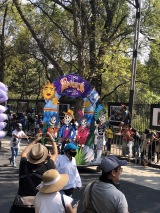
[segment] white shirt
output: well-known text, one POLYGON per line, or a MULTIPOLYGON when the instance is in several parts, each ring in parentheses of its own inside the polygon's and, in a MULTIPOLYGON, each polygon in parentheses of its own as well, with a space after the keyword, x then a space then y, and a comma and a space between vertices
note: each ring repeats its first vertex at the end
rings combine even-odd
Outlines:
POLYGON ((59 173, 62 174, 68 174, 69 176, 69 180, 68 182, 63 189, 68 189, 73 188, 82 187, 81 179, 79 173, 77 169, 76 161, 74 157, 73 156, 71 162, 68 157, 64 154, 65 155, 59 155, 56 161, 56 167, 59 173))
MULTIPOLYGON (((59 192, 56 192, 47 194, 39 192, 38 192, 35 198, 35 213, 65 213, 65 211, 64 207, 62 203, 61 196, 59 192)), ((64 195, 63 195, 65 206, 66 207, 67 207, 72 203, 73 199, 71 197, 64 195)))
POLYGON ((19 148, 22 136, 23 137, 27 136, 26 135, 24 132, 24 131, 21 130, 21 131, 14 130, 12 133, 12 136, 10 143, 10 147, 17 148, 19 148), (13 135, 15 135, 21 138, 18 138, 17 139, 17 144, 15 147, 13 143, 14 136, 13 135))

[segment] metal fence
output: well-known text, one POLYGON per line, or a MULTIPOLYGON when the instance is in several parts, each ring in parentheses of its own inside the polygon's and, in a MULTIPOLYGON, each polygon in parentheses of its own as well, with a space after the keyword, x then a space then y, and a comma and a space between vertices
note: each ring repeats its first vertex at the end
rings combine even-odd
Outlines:
POLYGON ((146 165, 150 163, 155 164, 159 164, 160 154, 160 138, 153 137, 151 140, 151 138, 147 138, 143 139, 142 135, 139 139, 134 139, 131 141, 126 142, 123 136, 118 136, 115 133, 111 143, 111 147, 110 154, 113 154, 122 157, 126 157, 126 158, 134 160, 135 162, 136 163, 144 165, 146 164, 146 165))

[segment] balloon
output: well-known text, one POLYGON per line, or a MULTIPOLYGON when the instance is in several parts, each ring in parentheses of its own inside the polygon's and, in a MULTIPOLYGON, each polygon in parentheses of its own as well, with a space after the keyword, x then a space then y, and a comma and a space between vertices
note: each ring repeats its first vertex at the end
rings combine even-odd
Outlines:
POLYGON ((8 120, 8 116, 5 114, 0 114, 0 122, 3 122, 4 120, 8 120))
POLYGON ((0 113, 2 113, 6 111, 7 109, 7 107, 0 105, 0 113))
POLYGON ((0 131, 1 129, 2 131, 3 127, 4 129, 7 124, 6 122, 0 122, 0 131))
POLYGON ((8 91, 8 87, 4 84, 1 82, 0 83, 0 90, 1 90, 7 93, 8 91))
POLYGON ((7 93, 2 90, 1 89, 0 87, 0 103, 2 103, 8 100, 8 98, 7 93))
POLYGON ((3 138, 6 134, 7 132, 4 131, 0 131, 0 138, 3 138))

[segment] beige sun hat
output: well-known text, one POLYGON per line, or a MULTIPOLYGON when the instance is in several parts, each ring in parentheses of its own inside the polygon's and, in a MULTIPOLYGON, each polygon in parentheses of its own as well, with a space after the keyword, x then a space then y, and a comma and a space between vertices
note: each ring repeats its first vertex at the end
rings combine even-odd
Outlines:
POLYGON ((57 170, 53 169, 51 169, 47 171, 42 175, 42 182, 36 187, 40 192, 45 193, 51 193, 59 191, 66 185, 69 179, 69 176, 66 174, 59 174, 57 170))
POLYGON ((34 144, 33 147, 32 145, 27 154, 27 159, 30 163, 34 164, 38 164, 44 162, 48 155, 48 151, 46 147, 39 143, 36 143, 38 144, 34 144))
POLYGON ((68 110, 67 112, 63 112, 64 114, 69 116, 73 118, 71 119, 74 119, 74 114, 73 110, 69 109, 68 110))

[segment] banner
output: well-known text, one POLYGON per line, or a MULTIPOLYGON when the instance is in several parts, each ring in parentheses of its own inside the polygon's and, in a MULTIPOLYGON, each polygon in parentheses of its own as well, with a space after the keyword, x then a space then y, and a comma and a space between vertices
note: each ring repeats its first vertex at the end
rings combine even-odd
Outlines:
POLYGON ((86 80, 75 74, 69 74, 65 76, 60 76, 54 83, 54 85, 56 88, 57 93, 62 96, 65 95, 69 96, 70 97, 75 98, 81 96, 83 98, 87 96, 90 92, 91 91, 91 87, 90 87, 88 82, 86 80))

